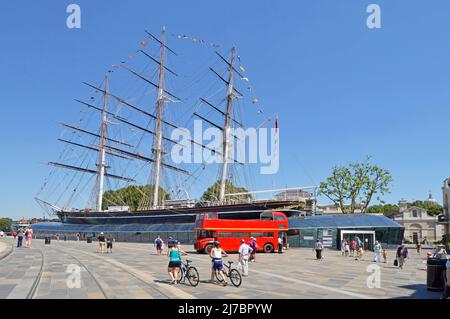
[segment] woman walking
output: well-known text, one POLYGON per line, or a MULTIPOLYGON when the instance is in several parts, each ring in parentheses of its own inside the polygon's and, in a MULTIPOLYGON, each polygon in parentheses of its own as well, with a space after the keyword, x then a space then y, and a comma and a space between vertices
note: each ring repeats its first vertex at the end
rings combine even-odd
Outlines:
POLYGON ((170 248, 168 248, 168 252, 167 256, 171 259, 169 259, 168 272, 171 280, 171 284, 177 284, 177 278, 181 265, 181 256, 183 255, 187 255, 187 253, 180 248, 182 247, 179 247, 179 242, 177 241, 173 241, 173 246, 170 248))
POLYGON ((381 258, 382 248, 381 244, 377 241, 375 243, 374 250, 375 254, 374 257, 374 261, 377 262, 381 262, 381 258))
POLYGON ((31 226, 29 229, 28 227, 25 233, 25 246, 26 248, 30 248, 31 246, 32 237, 33 233, 31 226))

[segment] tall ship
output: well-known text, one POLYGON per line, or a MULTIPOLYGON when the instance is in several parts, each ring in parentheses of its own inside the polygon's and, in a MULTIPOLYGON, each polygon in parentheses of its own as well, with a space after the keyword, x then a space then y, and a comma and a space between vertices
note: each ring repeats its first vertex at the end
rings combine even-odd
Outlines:
MULTIPOLYGON (((271 141, 273 156, 278 157, 278 114, 267 116, 262 108, 244 64, 234 48, 222 51, 220 45, 192 36, 167 34, 164 28, 160 37, 147 31, 137 50, 109 68, 99 83, 83 82, 87 98, 75 100, 81 107, 78 123, 66 121, 58 123, 64 128, 58 140, 63 147, 57 160, 46 163, 52 168, 35 198, 38 204, 50 214, 57 215, 61 222, 69 224, 139 224, 192 223, 199 213, 217 212, 221 218, 236 219, 258 218, 261 212, 268 210, 282 210, 288 217, 306 213, 315 205, 314 187, 305 187, 251 191, 247 189, 257 189, 253 171, 258 170, 258 164, 238 154, 253 152, 245 142, 248 136, 236 133, 251 127, 256 129, 271 128, 265 138, 271 141), (169 36, 187 53, 182 54, 173 46, 167 46, 169 36), (203 189, 203 195, 193 196, 199 189, 203 189), (251 122, 247 127, 244 120, 247 116, 251 122), (221 134, 215 139, 212 133, 217 131, 221 134)), ((67 112, 76 117, 75 109, 67 112)))

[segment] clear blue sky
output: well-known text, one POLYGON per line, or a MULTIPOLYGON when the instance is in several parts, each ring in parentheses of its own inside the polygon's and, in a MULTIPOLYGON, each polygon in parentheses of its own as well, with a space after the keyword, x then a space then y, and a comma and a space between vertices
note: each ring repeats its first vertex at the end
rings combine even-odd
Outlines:
MULTIPOLYGON (((397 202, 400 196, 410 200, 425 198, 430 189, 441 202, 441 185, 445 177, 450 177, 450 143, 449 139, 450 93, 450 2, 446 0, 421 1, 417 0, 359 0, 345 1, 323 0, 281 1, 258 0, 140 1, 56 1, 50 0, 4 2, 0 11, 0 100, 1 108, 0 143, 1 149, 0 216, 41 216, 39 207, 32 200, 48 172, 48 168, 40 163, 56 159, 60 145, 55 141, 61 131, 55 121, 71 119, 78 111, 72 102, 82 91, 81 81, 97 82, 112 63, 117 63, 143 36, 145 29, 158 32, 164 24, 171 33, 194 34, 229 47, 236 45, 248 68, 252 70, 252 78, 268 113, 278 112, 280 116, 281 144, 281 169, 276 178, 276 186, 294 186, 315 184, 327 177, 333 165, 363 160, 369 154, 378 165, 390 170, 394 178, 392 193, 384 198, 389 202, 397 202), (75 2, 82 7, 82 30, 69 30, 66 26, 66 6, 75 2), (369 3, 378 3, 382 9, 382 30, 369 30, 366 26, 366 8, 369 3)), ((273 186, 261 183, 259 190, 273 186)))

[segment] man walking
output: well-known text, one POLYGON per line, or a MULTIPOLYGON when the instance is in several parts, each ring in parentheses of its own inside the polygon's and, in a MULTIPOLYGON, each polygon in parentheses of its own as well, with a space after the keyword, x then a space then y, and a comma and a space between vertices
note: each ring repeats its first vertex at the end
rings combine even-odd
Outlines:
POLYGON ((103 254, 105 249, 106 239, 103 232, 102 231, 98 237, 97 237, 99 244, 99 251, 102 255, 103 254))
POLYGON ((280 255, 283 251, 283 240, 280 236, 278 239, 278 252, 280 255))
POLYGON ((23 240, 24 234, 24 232, 22 228, 21 227, 18 231, 17 236, 18 240, 17 243, 17 247, 22 247, 23 240))
POLYGON ((157 237, 154 242, 154 245, 156 249, 157 253, 157 255, 161 255, 163 251, 162 247, 163 245, 163 241, 160 237, 160 235, 157 235, 157 237))
POLYGON ((316 252, 316 258, 317 260, 321 260, 322 259, 322 255, 323 245, 318 238, 315 244, 315 248, 314 248, 316 252))
POLYGON ((248 276, 248 265, 251 252, 253 251, 251 247, 245 243, 245 240, 241 240, 241 245, 239 249, 239 262, 242 269, 243 275, 244 276, 248 276))

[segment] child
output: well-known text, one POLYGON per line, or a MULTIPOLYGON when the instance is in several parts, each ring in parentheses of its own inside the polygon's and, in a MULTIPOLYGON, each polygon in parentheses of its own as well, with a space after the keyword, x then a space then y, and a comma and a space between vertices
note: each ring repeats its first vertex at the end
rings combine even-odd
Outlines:
POLYGON ((387 260, 388 254, 386 249, 383 249, 382 256, 383 254, 384 263, 387 263, 387 260))

